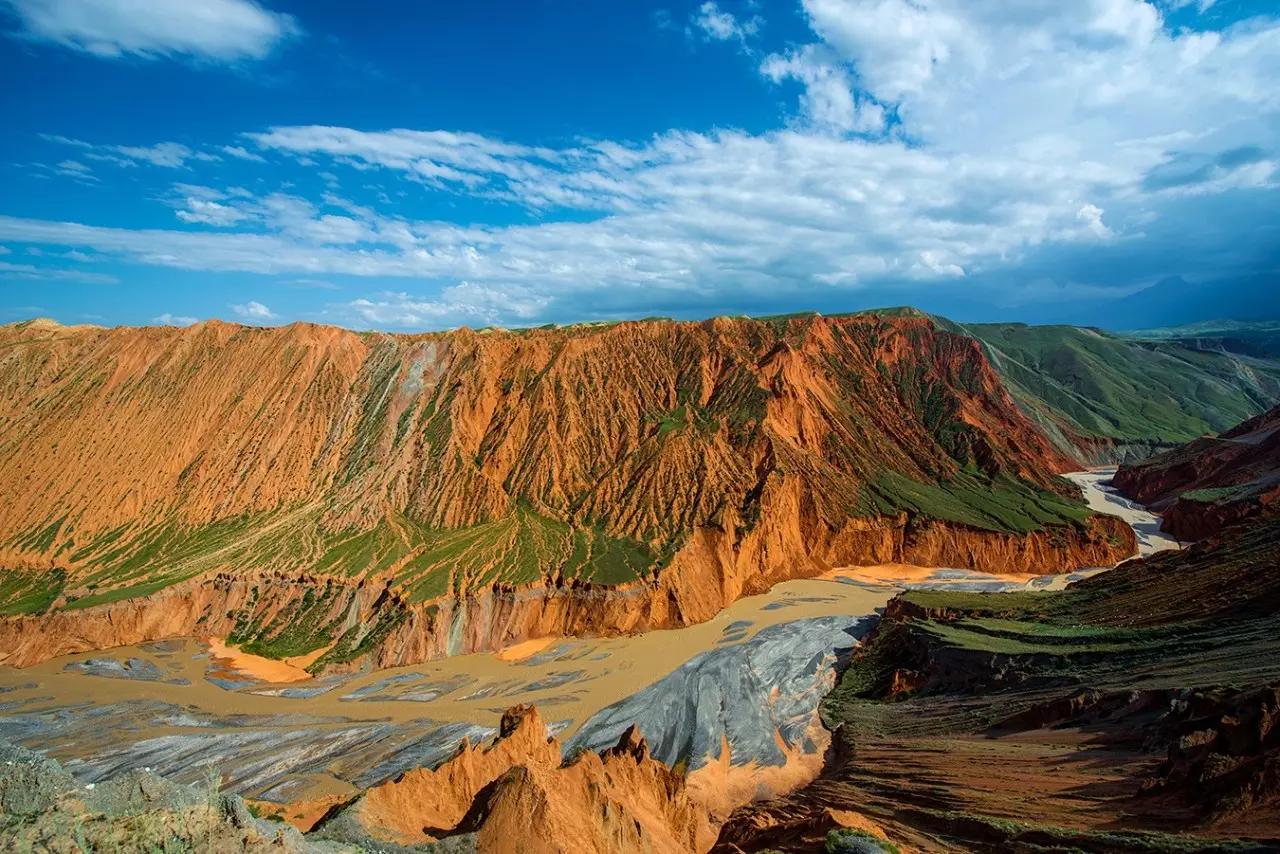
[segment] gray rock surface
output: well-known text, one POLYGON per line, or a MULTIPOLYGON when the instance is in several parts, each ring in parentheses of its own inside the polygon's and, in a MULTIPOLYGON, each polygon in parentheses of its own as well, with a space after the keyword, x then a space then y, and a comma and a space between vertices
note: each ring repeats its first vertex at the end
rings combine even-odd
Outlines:
POLYGON ((182 785, 145 770, 135 770, 103 782, 78 785, 58 762, 0 739, 0 846, 5 850, 76 851, 87 850, 210 850, 215 841, 221 850, 297 852, 301 854, 338 854, 362 849, 329 841, 305 839, 294 827, 255 818, 239 796, 219 793, 216 789, 182 785))
POLYGON ((837 662, 873 627, 876 618, 827 617, 793 621, 769 627, 742 643, 702 653, 654 684, 605 709, 586 721, 565 747, 568 755, 585 748, 596 751, 615 745, 626 728, 635 722, 649 743, 654 756, 670 765, 685 759, 694 770, 720 754, 722 739, 728 739, 732 764, 782 765, 787 760, 775 741, 775 732, 789 747, 805 747, 821 699, 833 686, 837 662))
POLYGON ((119 659, 113 658, 92 658, 84 661, 68 663, 63 668, 67 671, 76 671, 96 676, 147 681, 159 681, 162 677, 160 670, 154 663, 138 658, 119 659))
POLYGON ((34 815, 49 809, 62 796, 76 789, 76 781, 60 764, 37 753, 0 740, 0 813, 18 816, 34 815))

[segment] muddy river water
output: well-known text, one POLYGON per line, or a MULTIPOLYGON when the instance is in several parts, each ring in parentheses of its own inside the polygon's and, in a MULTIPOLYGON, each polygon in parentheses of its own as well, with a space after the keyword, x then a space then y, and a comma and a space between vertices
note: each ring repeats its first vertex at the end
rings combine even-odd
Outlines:
MULTIPOLYGON (((686 628, 604 639, 555 639, 530 643, 495 654, 480 654, 373 672, 309 678, 298 666, 253 660, 215 639, 186 638, 63 657, 26 669, 0 667, 0 736, 58 758, 86 784, 138 766, 193 783, 213 775, 235 791, 281 801, 350 791, 447 758, 462 738, 481 739, 493 734, 502 711, 516 703, 534 703, 569 747, 607 745, 630 720, 637 720, 660 759, 689 761, 692 769, 715 763, 756 769, 794 767, 798 757, 821 755, 815 709, 834 679, 835 665, 874 624, 875 613, 904 587, 940 587, 981 590, 1056 589, 1091 570, 1064 576, 997 576, 958 570, 886 566, 840 569, 823 578, 781 583, 763 595, 740 599, 709 622, 686 628)), ((1158 531, 1158 518, 1106 489, 1107 469, 1070 475, 1095 509, 1124 517, 1139 534, 1142 553, 1178 545, 1158 531)))

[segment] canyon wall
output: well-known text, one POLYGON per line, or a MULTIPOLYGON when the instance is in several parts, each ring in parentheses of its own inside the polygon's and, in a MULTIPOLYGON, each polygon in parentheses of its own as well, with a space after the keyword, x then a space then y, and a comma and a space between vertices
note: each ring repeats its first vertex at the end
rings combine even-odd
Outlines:
POLYGON ((1260 516, 1280 515, 1280 407, 1275 407, 1216 436, 1204 436, 1137 463, 1120 466, 1112 481, 1121 492, 1163 511, 1162 528, 1183 540, 1196 540, 1211 536, 1229 525, 1260 516))
POLYGON ((380 664, 405 663, 552 634, 622 632, 704 621, 737 597, 840 565, 899 561, 1013 572, 1052 572, 1112 563, 1133 553, 1133 534, 1116 520, 1089 515, 1058 471, 1076 468, 1018 411, 972 338, 938 329, 927 317, 868 315, 761 320, 720 318, 700 323, 658 321, 516 331, 488 330, 397 336, 302 325, 262 330, 211 321, 185 329, 68 328, 40 322, 0 327, 0 568, 0 649, 13 663, 81 649, 191 633, 238 635, 267 648, 333 644, 326 666, 371 656, 380 664))

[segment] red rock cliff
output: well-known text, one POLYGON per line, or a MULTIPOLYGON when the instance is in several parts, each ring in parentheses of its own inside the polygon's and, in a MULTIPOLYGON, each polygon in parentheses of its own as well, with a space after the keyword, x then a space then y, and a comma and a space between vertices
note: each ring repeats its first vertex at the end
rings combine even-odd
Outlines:
MULTIPOLYGON (((150 613, 158 589, 190 600, 175 612, 209 624, 237 606, 218 599, 239 577, 330 578, 391 599, 405 614, 374 639, 352 634, 343 649, 399 663, 551 633, 624 631, 704 620, 738 596, 840 564, 903 561, 1007 571, 1054 571, 1113 562, 1133 552, 1129 529, 1106 516, 1080 522, 1059 471, 1074 467, 1017 411, 973 339, 937 330, 926 317, 859 315, 770 321, 721 318, 700 323, 659 321, 570 328, 393 336, 302 325, 262 330, 212 322, 185 329, 75 329, 39 324, 0 327, 0 566, 8 568, 9 613, 53 613, 0 623, 0 651, 29 650, 10 661, 181 631, 179 616, 150 613)), ((253 600, 238 603, 253 626, 294 598, 291 586, 257 585, 253 600)), ((335 639, 352 618, 331 609, 324 624, 335 639)))

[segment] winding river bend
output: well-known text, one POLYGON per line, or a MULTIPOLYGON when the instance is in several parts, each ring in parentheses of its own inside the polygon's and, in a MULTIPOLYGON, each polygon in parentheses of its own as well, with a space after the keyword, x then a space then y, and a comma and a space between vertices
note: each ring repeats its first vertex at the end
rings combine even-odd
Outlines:
MULTIPOLYGON (((0 737, 58 757, 82 782, 91 783, 142 766, 183 782, 199 782, 213 769, 227 787, 247 795, 283 802, 345 794, 383 781, 411 768, 435 765, 451 754, 463 737, 480 740, 493 734, 501 711, 517 703, 535 703, 569 750, 614 744, 625 726, 636 721, 662 761, 688 763, 691 792, 720 813, 739 803, 806 783, 819 770, 827 736, 817 720, 817 704, 833 683, 838 663, 874 625, 877 613, 899 590, 916 587, 982 590, 1054 589, 1105 567, 1059 576, 999 576, 967 571, 897 565, 838 569, 823 578, 782 583, 763 595, 740 599, 710 621, 692 627, 607 639, 567 639, 528 643, 496 655, 471 655, 378 672, 309 678, 299 667, 242 656, 215 640, 179 639, 59 658, 23 670, 0 667, 0 737)), ((1109 468, 1069 474, 1095 510, 1123 517, 1138 533, 1141 554, 1180 545, 1160 532, 1158 517, 1108 489, 1109 468)))

